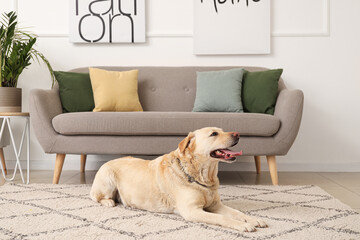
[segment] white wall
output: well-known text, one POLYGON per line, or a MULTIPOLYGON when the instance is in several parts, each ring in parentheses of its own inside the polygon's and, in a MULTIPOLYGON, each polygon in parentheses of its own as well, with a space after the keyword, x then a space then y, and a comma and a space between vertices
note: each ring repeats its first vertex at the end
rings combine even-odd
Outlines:
MULTIPOLYGON (((303 89, 305 96, 304 113, 300 132, 292 148, 287 156, 279 157, 278 165, 279 170, 296 171, 360 171, 360 68, 360 0, 272 0, 272 55, 203 56, 193 56, 192 24, 193 0, 147 0, 147 26, 148 38, 145 44, 84 45, 68 43, 68 0, 0 0, 0 12, 17 7, 22 26, 33 26, 32 30, 40 35, 37 47, 48 58, 55 69, 62 70, 91 65, 165 65, 173 66, 190 65, 250 65, 284 69, 283 77, 290 88, 303 89)), ((50 79, 45 67, 34 63, 25 71, 20 80, 19 87, 23 87, 23 110, 28 111, 27 97, 31 88, 50 88, 50 79)), ((32 132, 31 137, 31 169, 52 169, 54 165, 54 155, 45 155, 32 132)), ((103 161, 115 156, 89 156, 88 169, 97 169, 103 161)), ((243 158, 236 163, 236 170, 254 170, 253 159, 243 158)), ((79 156, 68 156, 63 169, 79 169, 79 156)), ((10 160, 15 158, 8 148, 6 154, 10 160)), ((15 122, 16 133, 20 135, 20 124, 15 122)), ((229 165, 220 167, 229 170, 229 165)), ((235 22, 232 27, 237 27, 235 22)), ((8 163, 13 166, 13 161, 8 163)))

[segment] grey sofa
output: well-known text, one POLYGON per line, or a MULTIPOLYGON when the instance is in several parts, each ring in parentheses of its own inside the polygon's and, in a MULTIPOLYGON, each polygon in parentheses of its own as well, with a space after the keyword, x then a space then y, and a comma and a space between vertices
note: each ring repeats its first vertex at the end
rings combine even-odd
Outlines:
MULTIPOLYGON (((290 90, 286 88, 281 78, 279 82, 279 92, 274 115, 247 113, 222 113, 209 112, 199 113, 191 112, 194 104, 196 89, 196 71, 211 71, 229 69, 234 67, 98 67, 106 70, 122 71, 139 68, 138 87, 139 96, 144 112, 91 112, 63 113, 58 90, 56 87, 51 90, 33 89, 30 94, 30 111, 33 128, 40 144, 45 152, 56 154, 56 159, 53 183, 58 183, 66 154, 81 154, 81 170, 84 171, 87 154, 151 155, 161 155, 176 149, 179 142, 191 131, 208 126, 214 126, 222 128, 226 131, 238 131, 242 136, 236 150, 243 150, 244 155, 255 157, 257 172, 260 173, 260 156, 267 156, 270 171, 273 184, 278 184, 278 180, 275 156, 287 154, 297 135, 302 117, 303 103, 303 93, 299 90, 290 90)), ((259 67, 243 67, 249 71, 261 71, 267 69, 259 67)), ((78 72, 87 72, 89 68, 79 68, 71 71, 78 72)))

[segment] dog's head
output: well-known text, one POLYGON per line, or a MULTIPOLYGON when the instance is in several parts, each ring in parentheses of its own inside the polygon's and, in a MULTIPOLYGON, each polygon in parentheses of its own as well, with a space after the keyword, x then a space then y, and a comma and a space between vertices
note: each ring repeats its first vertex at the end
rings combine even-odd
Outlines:
POLYGON ((240 152, 234 152, 228 149, 229 148, 235 146, 239 141, 239 133, 235 132, 224 132, 222 129, 213 127, 206 127, 189 133, 187 137, 179 143, 178 148, 181 154, 188 154, 200 156, 211 159, 225 162, 230 163, 235 161, 236 157, 242 155, 242 151, 240 152))

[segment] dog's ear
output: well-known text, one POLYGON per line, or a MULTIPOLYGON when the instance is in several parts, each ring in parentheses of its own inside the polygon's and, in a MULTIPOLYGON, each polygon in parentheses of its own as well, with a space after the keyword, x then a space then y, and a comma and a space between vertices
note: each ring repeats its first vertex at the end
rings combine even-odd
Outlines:
POLYGON ((194 135, 191 131, 186 138, 181 141, 178 145, 178 147, 181 153, 184 153, 185 149, 188 148, 191 143, 192 139, 193 141, 194 135))

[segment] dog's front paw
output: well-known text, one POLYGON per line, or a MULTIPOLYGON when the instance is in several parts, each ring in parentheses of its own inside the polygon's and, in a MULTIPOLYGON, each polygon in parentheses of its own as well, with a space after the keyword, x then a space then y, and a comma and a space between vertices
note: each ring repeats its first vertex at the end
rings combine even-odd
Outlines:
POLYGON ((115 205, 115 204, 114 200, 110 199, 104 199, 100 200, 100 203, 104 206, 110 207, 114 207, 115 205))
POLYGON ((269 226, 263 221, 263 220, 255 218, 250 218, 252 219, 248 219, 247 222, 252 224, 256 227, 265 228, 269 226))
POLYGON ((243 232, 252 232, 256 231, 256 229, 255 225, 254 225, 250 223, 243 223, 245 224, 241 224, 239 228, 237 229, 243 232))

